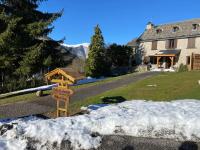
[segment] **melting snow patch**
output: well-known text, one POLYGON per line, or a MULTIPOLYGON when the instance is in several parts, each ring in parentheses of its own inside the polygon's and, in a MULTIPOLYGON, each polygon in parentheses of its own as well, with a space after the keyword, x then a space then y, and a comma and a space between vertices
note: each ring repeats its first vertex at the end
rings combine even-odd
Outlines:
POLYGON ((151 68, 150 71, 155 72, 175 72, 175 69, 171 68, 170 69, 158 68, 151 68))
POLYGON ((91 83, 96 82, 107 79, 104 77, 97 78, 87 77, 87 78, 77 81, 76 85, 75 83, 74 86, 79 85, 91 83))
POLYGON ((14 128, 11 128, 5 132, 0 136, 0 149, 11 149, 13 150, 31 148, 38 149, 47 149, 60 148, 64 142, 69 143, 73 149, 87 149, 96 148, 100 146, 102 138, 101 135, 126 135, 138 137, 168 138, 184 141, 187 140, 200 141, 200 101, 196 100, 183 100, 168 102, 156 102, 139 100, 138 100, 124 102, 119 104, 111 105, 94 110, 90 109, 90 114, 87 114, 79 116, 44 120, 39 119, 17 120, 13 120, 9 122, 1 122, 0 126, 7 124, 12 124, 14 128))

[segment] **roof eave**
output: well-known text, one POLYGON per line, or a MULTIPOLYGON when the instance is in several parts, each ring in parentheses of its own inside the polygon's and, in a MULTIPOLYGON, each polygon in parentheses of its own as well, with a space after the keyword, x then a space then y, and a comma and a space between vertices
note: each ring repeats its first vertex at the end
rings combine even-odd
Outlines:
POLYGON ((146 42, 157 41, 161 40, 160 41, 164 40, 173 39, 180 39, 189 38, 196 37, 200 37, 200 34, 196 35, 188 35, 190 36, 187 35, 183 36, 169 37, 162 38, 148 39, 141 39, 143 38, 139 39, 142 41, 140 42, 146 42))

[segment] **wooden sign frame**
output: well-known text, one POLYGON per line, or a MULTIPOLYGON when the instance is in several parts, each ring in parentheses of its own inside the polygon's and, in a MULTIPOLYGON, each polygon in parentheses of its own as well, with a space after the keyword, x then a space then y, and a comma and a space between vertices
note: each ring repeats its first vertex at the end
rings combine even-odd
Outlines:
POLYGON ((57 117, 61 117, 61 112, 64 112, 64 116, 69 116, 69 106, 70 98, 73 94, 74 92, 70 89, 69 89, 66 87, 61 86, 53 88, 52 92, 52 96, 56 101, 57 110, 56 111, 57 117), (61 107, 60 104, 61 101, 64 102, 64 107, 61 107))

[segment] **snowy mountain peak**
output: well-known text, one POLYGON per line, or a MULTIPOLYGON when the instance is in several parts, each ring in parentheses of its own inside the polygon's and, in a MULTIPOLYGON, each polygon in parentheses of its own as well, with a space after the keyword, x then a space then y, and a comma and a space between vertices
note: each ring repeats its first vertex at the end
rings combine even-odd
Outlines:
POLYGON ((62 46, 63 46, 69 51, 71 51, 69 52, 75 55, 80 58, 85 59, 87 58, 88 54, 88 49, 90 44, 88 43, 83 43, 81 44, 77 44, 73 45, 69 44, 62 44, 62 46))
POLYGON ((83 43, 79 44, 63 44, 63 46, 72 47, 81 47, 79 46, 89 47, 90 43, 83 43))

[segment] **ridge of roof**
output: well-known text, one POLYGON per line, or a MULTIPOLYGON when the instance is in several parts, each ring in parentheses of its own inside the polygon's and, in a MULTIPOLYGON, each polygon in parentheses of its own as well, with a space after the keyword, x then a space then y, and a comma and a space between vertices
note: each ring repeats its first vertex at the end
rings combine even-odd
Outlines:
POLYGON ((192 19, 188 19, 181 21, 174 21, 172 22, 166 23, 155 25, 155 27, 159 26, 172 25, 177 24, 181 24, 189 22, 200 21, 200 18, 194 18, 192 19))

